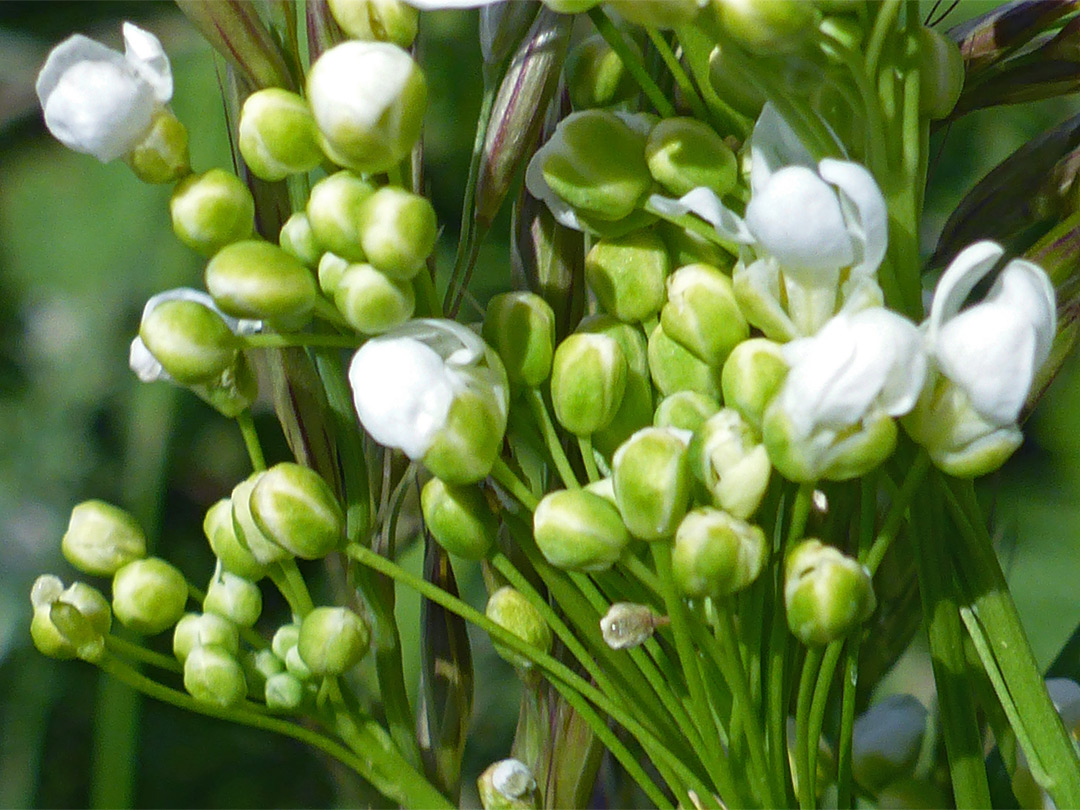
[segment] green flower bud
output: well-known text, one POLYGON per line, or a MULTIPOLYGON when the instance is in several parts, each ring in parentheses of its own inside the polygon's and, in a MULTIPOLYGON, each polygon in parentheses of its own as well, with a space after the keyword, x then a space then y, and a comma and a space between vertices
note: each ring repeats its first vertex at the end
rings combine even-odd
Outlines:
POLYGON ((251 514, 258 528, 267 539, 303 559, 319 559, 338 548, 344 539, 344 514, 331 488, 318 473, 301 465, 287 462, 275 465, 260 476, 252 491, 249 502, 251 514))
POLYGON ((542 297, 530 292, 509 292, 496 295, 489 301, 485 314, 482 332, 483 338, 500 356, 511 383, 534 387, 539 386, 551 373, 555 339, 555 315, 550 305, 542 297))
POLYGON ((176 298, 160 302, 145 315, 140 326, 139 335, 146 347, 165 371, 177 382, 184 385, 192 385, 214 381, 235 364, 240 345, 240 341, 218 313, 195 300, 176 298))
POLYGON ((421 495, 421 507, 425 524, 435 539, 446 551, 469 560, 481 560, 487 556, 495 543, 499 523, 477 486, 453 486, 438 478, 432 478, 423 488, 421 495))
POLYGON ((665 296, 665 284, 670 268, 666 246, 654 231, 644 228, 619 237, 599 240, 588 253, 585 260, 585 272, 588 285, 596 295, 603 309, 620 320, 630 322, 639 322, 653 318, 663 305, 665 296))
POLYGON ((254 582, 224 570, 220 563, 209 584, 203 604, 204 610, 209 614, 216 614, 241 627, 252 627, 262 613, 262 592, 254 582))
POLYGON ((698 187, 707 187, 722 197, 734 189, 737 178, 737 162, 733 152, 716 132, 706 124, 691 118, 670 118, 662 121, 652 129, 645 147, 645 155, 652 177, 674 196, 679 197, 698 187))
POLYGON ((60 660, 70 660, 76 657, 76 649, 57 629, 50 618, 51 608, 63 591, 62 581, 54 575, 41 575, 35 581, 30 592, 30 597, 33 613, 30 629, 31 637, 35 646, 43 655, 60 660))
POLYGON ((770 459, 755 430, 734 409, 726 408, 713 415, 696 433, 690 447, 692 471, 708 490, 717 506, 738 518, 747 519, 757 510, 766 492, 771 472, 770 459))
POLYGON ((612 113, 604 111, 589 110, 570 115, 561 122, 554 136, 537 155, 542 161, 539 165, 545 182, 556 195, 579 212, 602 221, 617 221, 632 214, 650 189, 652 182, 644 156, 645 136, 633 129, 612 113))
POLYGON ((854 559, 815 539, 806 539, 790 551, 785 562, 784 589, 788 625, 792 633, 806 644, 824 645, 847 635, 870 616, 877 605, 869 571, 854 559))
POLYGON ((302 681, 309 681, 313 676, 311 669, 304 661, 300 654, 298 647, 294 645, 288 651, 285 656, 286 671, 291 675, 302 681))
POLYGON ((359 209, 360 244, 369 262, 392 279, 404 281, 412 279, 423 267, 436 242, 438 225, 434 208, 426 198, 400 188, 388 186, 379 189, 362 202, 359 209))
POLYGON ((536 781, 528 767, 518 759, 504 759, 489 766, 478 778, 477 784, 481 805, 485 810, 537 810, 541 805, 536 781))
POLYGON ((407 49, 412 43, 418 31, 418 10, 401 0, 328 0, 328 5, 335 21, 348 36, 356 40, 389 42, 407 49))
POLYGON ((169 207, 174 232, 183 243, 205 256, 212 256, 225 246, 251 237, 254 227, 254 200, 246 185, 235 175, 220 169, 212 169, 202 174, 193 175, 178 184, 171 197, 169 207))
POLYGON ((720 404, 714 399, 694 391, 681 391, 664 398, 657 406, 653 421, 656 427, 670 427, 695 432, 712 416, 720 410, 720 404))
POLYGON ((33 612, 30 631, 35 646, 43 655, 62 660, 79 658, 93 663, 101 659, 105 649, 104 638, 111 630, 111 614, 108 602, 97 589, 79 581, 64 589, 60 578, 50 575, 41 575, 33 584, 30 595, 33 612))
POLYGON ((674 267, 680 267, 692 264, 704 264, 729 272, 734 264, 732 257, 716 244, 707 240, 695 233, 675 224, 661 221, 654 226, 657 232, 665 242, 674 267))
POLYGON ((136 520, 124 510, 100 500, 90 500, 77 505, 72 511, 67 531, 62 540, 62 551, 65 558, 76 568, 83 573, 100 576, 111 576, 124 565, 146 556, 146 538, 136 520))
POLYGON ((334 296, 345 273, 351 265, 347 260, 330 252, 326 252, 321 257, 318 264, 318 282, 323 293, 330 297, 334 296))
POLYGON ((418 138, 426 106, 426 85, 423 73, 406 51, 390 43, 351 41, 338 45, 322 54, 307 73, 307 97, 320 132, 323 151, 337 164, 359 172, 371 174, 386 171, 408 155, 418 138))
POLYGON ((282 227, 279 236, 279 243, 280 247, 310 269, 318 268, 323 252, 321 246, 316 238, 310 222, 304 211, 293 213, 282 227))
POLYGON ((656 627, 667 624, 669 620, 665 617, 660 617, 647 605, 622 602, 613 603, 600 621, 601 634, 606 644, 613 649, 624 649, 638 646, 652 637, 656 627))
POLYGON ((225 708, 235 706, 243 702, 247 695, 247 685, 242 668, 234 656, 227 651, 215 646, 197 646, 189 652, 184 663, 184 687, 197 701, 225 708))
POLYGON ((608 5, 617 12, 628 22, 647 27, 671 28, 694 21, 703 3, 696 0, 608 0, 608 5))
POLYGON ((724 365, 721 377, 721 384, 724 403, 739 412, 747 422, 760 430, 766 407, 779 390, 788 372, 788 366, 782 355, 779 344, 764 338, 752 338, 737 345, 732 351, 724 365))
POLYGON ((957 43, 944 34, 924 25, 919 32, 920 80, 920 112, 933 120, 946 118, 953 110, 962 93, 965 77, 964 59, 957 43))
POLYGON ((361 244, 361 204, 376 191, 374 186, 350 172, 342 171, 322 179, 312 187, 306 207, 306 213, 311 227, 319 244, 325 249, 351 262, 362 262, 366 260, 361 244))
POLYGON ((155 557, 129 562, 115 573, 112 585, 112 605, 113 611, 122 624, 140 634, 153 635, 172 627, 183 615, 188 595, 187 583, 182 573, 168 562, 155 557))
POLYGON ((227 619, 214 613, 202 613, 186 613, 177 623, 173 633, 173 654, 183 664, 192 651, 199 647, 212 646, 234 656, 239 652, 239 637, 236 625, 227 619))
POLYGON ((667 281, 667 301, 661 313, 661 322, 665 334, 680 344, 709 366, 720 367, 737 345, 749 338, 749 327, 737 305, 730 278, 715 268, 702 264, 693 264, 678 269, 667 281))
POLYGON ((279 320, 291 325, 303 324, 309 319, 317 294, 315 281, 310 271, 294 257, 275 245, 255 240, 248 240, 231 244, 219 251, 206 267, 205 280, 207 288, 217 304, 225 313, 235 317, 279 320))
POLYGON ((452 484, 461 485, 475 483, 488 475, 499 453, 506 428, 507 413, 500 395, 492 395, 491 391, 466 390, 457 393, 450 405, 445 424, 423 457, 423 464, 432 474, 452 484))
POLYGON ((58 635, 70 644, 77 658, 93 663, 100 661, 105 652, 105 637, 78 608, 69 602, 59 599, 48 608, 48 618, 58 635))
POLYGON ((619 558, 630 542, 630 537, 617 508, 602 496, 582 489, 556 491, 546 495, 535 509, 533 519, 533 533, 537 545, 547 561, 558 568, 579 571, 601 571, 610 568, 619 558))
POLYGON ((622 400, 611 422, 593 435, 593 446, 609 459, 618 447, 635 432, 651 423, 653 407, 653 389, 648 367, 647 342, 640 325, 625 323, 609 315, 592 316, 582 322, 579 328, 579 332, 601 334, 613 338, 620 346, 627 361, 628 373, 622 400))
POLYGON ((232 499, 222 499, 216 503, 207 511, 203 524, 204 533, 212 550, 221 563, 224 570, 254 582, 261 580, 266 574, 265 566, 257 560, 238 540, 233 520, 232 499))
POLYGON ((690 511, 677 529, 672 555, 672 573, 677 588, 683 595, 694 598, 706 597, 720 598, 736 593, 751 584, 760 575, 768 556, 768 546, 763 530, 720 510, 706 507, 690 511))
MULTIPOLYGON (((367 335, 382 334, 406 323, 412 316, 415 309, 415 293, 410 281, 392 279, 368 263, 348 265, 337 279, 333 292, 335 305, 352 327, 367 335)), ((331 260, 327 262, 326 280, 328 284, 333 284, 333 275, 336 271, 336 263, 331 260)))
POLYGON ((806 35, 815 24, 818 13, 813 4, 798 0, 713 0, 721 23, 728 34, 749 50, 762 54, 788 53, 800 47, 806 35))
POLYGON ((583 489, 587 492, 600 496, 617 509, 618 507, 617 500, 615 496, 613 479, 609 476, 585 485, 583 489))
POLYGON ((270 709, 277 711, 292 711, 298 709, 303 702, 304 694, 304 685, 302 681, 290 673, 282 672, 268 676, 265 684, 264 693, 266 706, 270 709))
POLYGON ((253 677, 254 680, 263 683, 275 675, 285 672, 284 662, 270 649, 262 649, 257 651, 253 651, 247 658, 249 676, 253 677))
POLYGON ((317 129, 308 105, 300 95, 275 87, 256 91, 247 98, 242 107, 238 132, 238 147, 248 167, 255 176, 268 181, 279 181, 290 175, 308 172, 321 164, 323 156, 317 142, 317 129))
POLYGON ((660 324, 650 334, 648 345, 649 367, 654 384, 665 397, 680 391, 695 391, 708 397, 719 400, 721 396, 719 380, 719 370, 705 363, 669 336, 660 324))
MULTIPOLYGON (((485 612, 488 618, 519 638, 529 646, 546 653, 550 651, 553 640, 552 631, 542 616, 523 594, 509 586, 504 586, 489 596, 485 612)), ((516 667, 527 670, 532 667, 532 662, 512 649, 493 641, 496 652, 503 658, 516 667)))
POLYGON ((146 183, 163 184, 179 180, 191 171, 187 128, 167 109, 162 108, 155 113, 149 129, 144 137, 127 156, 126 160, 138 178, 146 183))
POLYGON ((711 52, 709 58, 709 80, 717 94, 728 104, 748 118, 755 119, 759 116, 766 100, 758 87, 746 81, 744 75, 732 69, 730 57, 727 50, 717 45, 711 52))
POLYGON ((613 338, 600 334, 577 333, 569 336, 558 346, 554 355, 551 379, 551 395, 556 417, 565 428, 576 435, 587 436, 609 424, 617 412, 625 391, 628 369, 626 358, 618 343, 613 338))
POLYGON ((262 566, 288 559, 292 556, 288 550, 272 541, 264 534, 255 521, 251 509, 251 498, 255 487, 264 472, 254 472, 248 479, 235 486, 230 499, 231 504, 233 529, 236 541, 245 550, 262 566))
MULTIPOLYGON (((638 93, 640 88, 627 70, 622 60, 598 33, 586 39, 572 49, 567 58, 564 70, 571 103, 575 110, 581 110, 614 105, 632 98, 638 93)), ((637 57, 641 58, 640 50, 634 42, 628 41, 628 45, 637 57)))
POLYGON ((559 13, 568 14, 573 14, 585 12, 599 5, 600 0, 541 0, 547 7, 559 13))
POLYGON ((299 639, 300 623, 293 623, 285 624, 278 628, 271 640, 271 650, 282 662, 288 657, 288 652, 296 647, 299 639))
POLYGON ((689 435, 670 428, 647 427, 637 432, 616 451, 613 461, 614 489, 623 521, 634 536, 649 541, 663 540, 672 537, 687 511, 691 492, 691 477, 688 458, 689 435))
POLYGON ((303 619, 296 648, 304 662, 316 676, 342 674, 359 662, 366 652, 370 641, 370 631, 362 618, 352 611, 342 607, 320 607, 315 609, 303 619))

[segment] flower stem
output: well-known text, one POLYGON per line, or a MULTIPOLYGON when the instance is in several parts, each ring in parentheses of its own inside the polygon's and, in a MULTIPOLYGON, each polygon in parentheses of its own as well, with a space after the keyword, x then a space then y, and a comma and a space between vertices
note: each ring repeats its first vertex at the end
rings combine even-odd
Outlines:
POLYGON ((814 646, 808 649, 804 660, 799 684, 796 707, 796 728, 795 751, 798 802, 800 810, 815 810, 815 800, 810 769, 810 745, 817 746, 817 740, 809 738, 809 720, 814 688, 824 653, 824 647, 814 646))
POLYGON ((490 474, 493 479, 530 511, 534 511, 539 502, 529 489, 511 469, 502 458, 497 458, 493 466, 490 474))
POLYGON ((710 117, 709 112, 693 84, 683 68, 668 42, 658 30, 652 27, 647 27, 646 31, 650 40, 674 79, 679 88, 689 104, 695 118, 703 122, 709 121, 710 117))
POLYGON ((837 744, 837 805, 840 810, 846 810, 853 807, 852 774, 853 731, 856 709, 856 699, 858 680, 858 669, 860 638, 856 635, 846 643, 846 648, 840 726, 837 744))
POLYGON ((266 462, 250 409, 246 409, 236 416, 236 421, 241 431, 246 448, 254 471, 262 471, 266 469, 266 462))
POLYGON ((105 636, 106 649, 115 654, 174 673, 183 673, 183 668, 176 658, 158 653, 114 635, 105 636))
POLYGON ((620 59, 627 70, 639 85, 652 106, 662 118, 674 117, 675 113, 674 107, 647 71, 643 63, 629 47, 621 34, 601 8, 595 7, 587 12, 597 30, 620 59))
POLYGON ((285 348, 301 346, 344 348, 356 348, 363 342, 363 338, 356 334, 344 335, 325 333, 263 333, 244 336, 242 340, 247 348, 285 348))
POLYGON ((580 484, 575 474, 563 447, 540 390, 536 388, 531 387, 526 390, 525 395, 534 417, 540 429, 546 446, 551 456, 557 471, 565 486, 573 489, 580 488, 580 484))
POLYGON ((590 483, 598 482, 603 477, 598 468, 596 460, 591 436, 578 436, 577 439, 581 455, 588 477, 590 483))

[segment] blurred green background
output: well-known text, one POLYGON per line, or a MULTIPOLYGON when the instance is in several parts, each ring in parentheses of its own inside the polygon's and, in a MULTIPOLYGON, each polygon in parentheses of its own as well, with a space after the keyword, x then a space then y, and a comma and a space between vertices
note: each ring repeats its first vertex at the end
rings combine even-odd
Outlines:
MULTIPOLYGON (((192 164, 199 170, 230 166, 216 64, 208 48, 172 6, 164 3, 0 3, 0 426, 0 695, 0 807, 275 807, 354 806, 376 801, 350 775, 288 740, 219 723, 136 698, 83 664, 47 661, 28 644, 29 585, 40 572, 53 572, 70 582, 73 573, 58 551, 71 506, 97 496, 131 509, 144 524, 161 554, 179 565, 196 584, 209 579, 212 558, 200 531, 203 512, 248 472, 240 433, 201 402, 164 384, 140 386, 127 368, 127 350, 147 296, 173 286, 200 286, 202 262, 171 236, 166 205, 169 189, 142 185, 119 163, 106 166, 62 148, 45 133, 32 87, 49 47, 76 30, 118 46, 120 20, 130 19, 160 35, 172 60, 176 88, 173 109, 191 132, 192 164)), ((1007 469, 984 484, 993 491, 1006 568, 1040 660, 1049 663, 1080 619, 1080 380, 1071 361, 1030 424, 1026 444, 1007 469)), ((426 31, 431 105, 426 136, 430 191, 445 229, 442 250, 452 250, 480 87, 475 13, 432 14, 426 31)), ((973 114, 934 139, 935 160, 923 237, 928 254, 947 213, 978 178, 1022 143, 1080 109, 1069 99, 973 114)), ((516 719, 517 681, 483 638, 475 635, 476 707, 467 753, 466 786, 488 762, 506 755, 516 719)), ((505 222, 492 238, 478 274, 478 298, 510 285, 505 222)), ((400 593, 407 671, 416 673, 418 601, 400 593)), ((272 460, 285 459, 284 442, 265 403, 256 418, 272 460)), ((925 664, 915 650, 902 667, 904 687, 928 695, 925 664)), ((476 573, 458 570, 474 603, 481 597, 476 573)), ((967 2, 949 20, 950 25, 993 4, 967 2)))

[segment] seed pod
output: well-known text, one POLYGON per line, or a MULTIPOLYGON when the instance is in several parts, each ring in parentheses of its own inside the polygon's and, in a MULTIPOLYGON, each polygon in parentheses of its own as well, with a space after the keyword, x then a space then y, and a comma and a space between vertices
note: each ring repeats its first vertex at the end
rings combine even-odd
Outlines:
POLYGON ((577 571, 601 571, 610 568, 630 543, 630 537, 617 508, 599 495, 582 489, 556 491, 546 495, 534 510, 533 531, 536 543, 548 562, 559 568, 577 571))
POLYGON ((556 417, 565 428, 576 435, 587 436, 609 424, 617 412, 625 390, 628 370, 626 359, 616 340, 605 335, 578 333, 567 337, 555 351, 551 379, 551 395, 556 417))
POLYGON ((281 463, 272 467, 259 477, 252 490, 250 498, 250 511, 255 524, 268 540, 302 559, 319 559, 336 549, 344 538, 344 515, 330 487, 319 474, 304 466, 292 463, 281 463))
POLYGON ((188 594, 187 584, 182 573, 168 562, 155 557, 132 561, 119 569, 113 579, 112 589, 113 595, 112 604, 113 612, 122 624, 136 632, 145 635, 154 635, 172 627, 183 614, 188 594))
POLYGON ((296 648, 302 659, 314 675, 341 675, 357 663, 367 651, 370 640, 370 632, 362 617, 344 607, 319 607, 310 612, 302 621, 296 648))
POLYGON ((392 279, 400 281, 411 280, 423 267, 435 244, 438 232, 438 224, 433 206, 426 198, 400 188, 385 185, 367 198, 359 206, 359 230, 361 246, 368 262, 392 279))
POLYGON ((254 228, 254 201, 250 191, 238 177, 221 169, 212 169, 202 174, 193 175, 178 184, 170 199, 169 207, 174 232, 182 242, 205 256, 212 256, 228 244, 250 238, 254 228))
MULTIPOLYGON (((490 596, 485 611, 488 618, 515 635, 528 645, 546 653, 550 650, 553 640, 552 631, 541 615, 525 596, 509 586, 504 586, 496 591, 490 596)), ((514 666, 527 670, 532 667, 532 662, 513 650, 493 641, 496 652, 514 666)))
POLYGON ((255 176, 268 181, 279 181, 292 174, 305 173, 317 167, 324 159, 317 142, 317 130, 309 106, 299 95, 280 88, 267 88, 251 94, 243 103, 238 131, 238 148, 248 167, 255 176))
POLYGON ((660 310, 665 300, 665 284, 670 268, 666 246, 653 230, 641 229, 619 237, 599 240, 585 257, 586 281, 605 311, 622 321, 639 322, 653 318, 660 310))
POLYGON ((216 614, 241 627, 252 627, 258 619, 262 611, 262 595, 258 586, 253 582, 224 570, 219 562, 218 567, 210 581, 203 604, 204 610, 210 614, 216 614))
POLYGON ((319 244, 326 250, 352 262, 362 262, 366 259, 361 244, 361 209, 363 202, 375 192, 374 186, 351 172, 341 171, 322 179, 313 186, 305 209, 311 227, 319 244))
POLYGON ((191 652, 198 647, 214 646, 233 656, 237 655, 239 650, 239 637, 236 625, 227 619, 214 613, 187 613, 176 624, 173 634, 173 654, 183 664, 191 652))
POLYGON ((705 186, 721 197, 733 190, 737 179, 737 162, 734 154, 720 136, 706 124, 691 118, 670 118, 662 121, 652 129, 645 147, 645 155, 652 177, 675 197, 681 197, 696 188, 705 186))
POLYGON ((316 297, 316 285, 311 272, 294 257, 275 245, 254 240, 235 242, 219 251, 207 266, 205 273, 206 286, 218 306, 226 313, 236 317, 278 320, 294 326, 309 319, 316 297))
POLYGON ((649 541, 665 540, 672 537, 686 513, 690 498, 691 478, 688 457, 689 435, 670 428, 647 427, 637 432, 616 451, 612 464, 614 489, 623 521, 634 536, 649 541))
POLYGON ((788 625, 794 635, 806 644, 824 645, 847 635, 869 617, 877 606, 869 570, 855 560, 815 539, 806 539, 790 551, 785 562, 784 589, 788 625))
POLYGON ((689 512, 676 532, 672 558, 672 573, 677 587, 683 595, 694 598, 706 597, 721 598, 735 593, 751 584, 760 575, 768 556, 768 547, 763 531, 759 528, 717 509, 701 508, 689 512))
POLYGON ((965 78, 964 59, 956 42, 937 30, 924 26, 919 30, 920 80, 920 111, 932 120, 944 119, 952 112, 962 92, 965 78))
POLYGON ((197 301, 178 298, 161 302, 145 315, 140 326, 139 335, 146 347, 169 376, 182 385, 192 385, 214 381, 235 364, 240 346, 240 341, 217 312, 197 301))
POLYGON ((231 499, 222 499, 216 503, 207 511, 203 524, 203 529, 212 550, 221 563, 224 570, 254 582, 261 580, 266 574, 266 569, 237 538, 233 520, 233 509, 231 499))
POLYGON ((469 560, 479 560, 486 557, 495 543, 498 527, 498 522, 477 486, 456 486, 450 485, 438 478, 432 478, 424 487, 421 493, 421 506, 425 524, 435 539, 446 551, 469 560))
POLYGON ((247 694, 247 686, 242 667, 229 652, 219 647, 211 646, 197 646, 190 651, 184 663, 184 687, 198 701, 225 708, 236 706, 244 700, 247 694))
POLYGON ((146 540, 141 528, 131 515, 115 506, 99 500, 88 500, 73 508, 67 531, 63 538, 61 548, 65 558, 75 567, 83 573, 102 576, 111 576, 127 563, 146 556, 146 540))
POLYGON ((415 308, 415 293, 411 282, 392 279, 371 265, 365 263, 348 265, 334 282, 333 276, 340 267, 332 260, 327 260, 325 279, 327 284, 334 284, 333 295, 335 305, 351 326, 364 335, 378 335, 392 330, 406 323, 413 315, 415 308))

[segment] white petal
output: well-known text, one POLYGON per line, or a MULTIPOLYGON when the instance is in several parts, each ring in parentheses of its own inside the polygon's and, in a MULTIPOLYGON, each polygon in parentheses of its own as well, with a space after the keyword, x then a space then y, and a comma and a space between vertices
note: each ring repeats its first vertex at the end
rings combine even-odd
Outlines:
POLYGON ((738 305, 748 322, 762 331, 766 337, 776 341, 789 341, 801 334, 780 302, 780 271, 775 259, 768 257, 748 264, 739 261, 733 271, 733 287, 738 305))
POLYGON ((156 99, 162 106, 171 100, 173 92, 173 79, 168 58, 158 38, 151 33, 129 22, 124 22, 122 31, 125 43, 125 58, 152 88, 156 99))
POLYGON ((176 300, 192 301, 201 304, 219 315, 233 333, 240 336, 254 334, 262 331, 264 327, 263 321, 246 319, 237 319, 222 312, 208 293, 200 290, 189 288, 174 288, 155 295, 146 301, 142 315, 143 322, 157 306, 167 301, 176 300))
POLYGON ((329 137, 334 133, 370 130, 401 96, 405 86, 416 68, 412 58, 405 50, 391 43, 347 41, 323 53, 311 68, 307 79, 308 99, 319 129, 329 137))
POLYGON ((475 8, 492 4, 500 0, 404 0, 407 4, 421 10, 460 9, 475 8))
POLYGON ((658 194, 651 195, 647 201, 650 206, 665 215, 675 217, 693 213, 713 226, 720 236, 740 244, 750 244, 755 240, 742 218, 726 207, 713 190, 706 187, 698 187, 677 199, 665 197, 658 194))
POLYGON ((35 87, 40 103, 43 108, 64 73, 77 64, 91 61, 110 62, 122 67, 128 66, 122 55, 100 43, 79 34, 75 34, 65 40, 52 49, 38 75, 35 87))
POLYGON ((870 275, 875 274, 885 255, 888 237, 888 211, 882 192, 872 174, 864 167, 856 163, 825 158, 819 165, 818 170, 821 177, 839 190, 839 196, 849 233, 856 248, 855 263, 851 271, 852 275, 870 275))
POLYGON ((1002 271, 986 299, 995 301, 999 296, 1013 307, 1020 309, 1035 328, 1036 336, 1034 363, 1037 371, 1049 356, 1057 328, 1056 296, 1053 285, 1045 271, 1034 263, 1021 259, 1015 259, 1010 261, 1002 271))
POLYGON ((147 383, 162 380, 171 381, 171 377, 165 372, 163 368, 146 346, 141 337, 136 336, 131 343, 129 351, 129 366, 140 380, 147 383))
POLYGON ((746 212, 746 225, 764 250, 776 258, 784 270, 809 271, 846 267, 852 264, 856 257, 836 192, 813 171, 801 166, 784 167, 773 174, 768 183, 752 196, 746 212))
POLYGON ((783 167, 800 165, 811 168, 815 165, 814 160, 795 132, 780 115, 772 103, 766 103, 762 109, 753 131, 751 139, 751 191, 756 194, 771 178, 774 173, 783 167))
POLYGON ((443 319, 424 318, 411 320, 391 333, 393 337, 408 337, 420 341, 437 353, 445 362, 452 366, 463 367, 475 365, 483 359, 487 347, 482 338, 466 326, 454 321, 443 319))
POLYGON ((1004 249, 997 243, 990 241, 980 241, 969 246, 954 258, 937 284, 931 307, 927 330, 927 340, 932 350, 937 340, 937 333, 943 322, 954 316, 958 312, 972 290, 995 265, 1004 253, 1004 249))

